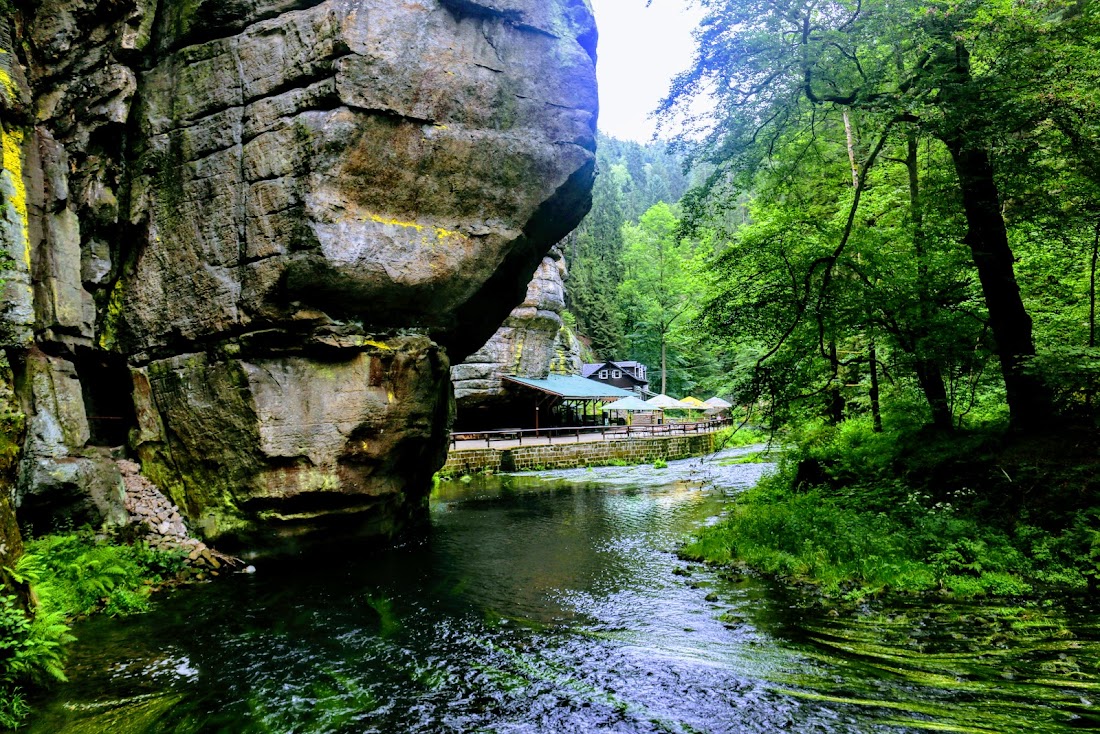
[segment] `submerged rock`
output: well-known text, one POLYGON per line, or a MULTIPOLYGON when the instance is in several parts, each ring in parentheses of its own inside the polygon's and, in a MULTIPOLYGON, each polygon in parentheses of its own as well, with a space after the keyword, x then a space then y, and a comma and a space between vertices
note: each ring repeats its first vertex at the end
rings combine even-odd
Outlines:
POLYGON ((23 373, 18 382, 29 423, 18 499, 48 504, 73 482, 48 480, 64 467, 91 460, 87 448, 126 445, 140 457, 144 470, 207 538, 298 532, 331 517, 350 518, 373 534, 390 534, 421 513, 433 472, 443 463, 452 406, 449 369, 483 345, 523 297, 526 285, 551 246, 577 224, 590 206, 596 112, 595 29, 588 0, 243 0, 46 0, 0 19, 0 134, 2 138, 0 245, 7 254, 3 344, 23 373))

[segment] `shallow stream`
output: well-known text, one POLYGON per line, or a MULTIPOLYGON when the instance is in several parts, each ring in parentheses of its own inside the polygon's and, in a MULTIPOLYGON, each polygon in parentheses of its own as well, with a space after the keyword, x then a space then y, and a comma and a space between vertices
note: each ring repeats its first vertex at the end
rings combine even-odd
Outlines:
POLYGON ((735 463, 744 448, 713 459, 670 462, 668 468, 630 467, 561 471, 445 484, 433 499, 430 528, 422 537, 386 551, 345 548, 291 561, 260 563, 258 572, 162 594, 149 614, 125 620, 95 619, 79 624, 69 670, 72 681, 39 705, 29 730, 35 734, 128 734, 406 732, 1064 732, 1100 729, 1100 619, 1084 604, 978 605, 921 604, 829 612, 777 584, 685 564, 673 552, 686 533, 719 515, 731 495, 755 482, 767 465, 735 463))

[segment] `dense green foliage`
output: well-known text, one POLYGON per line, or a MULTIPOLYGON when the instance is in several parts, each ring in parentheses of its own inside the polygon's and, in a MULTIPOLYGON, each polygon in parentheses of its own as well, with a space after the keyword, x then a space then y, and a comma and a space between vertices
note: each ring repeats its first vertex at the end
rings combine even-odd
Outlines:
POLYGON ((29 711, 22 694, 22 688, 66 680, 64 671, 65 645, 74 640, 69 630, 72 619, 99 612, 115 616, 124 616, 148 610, 148 594, 155 585, 174 578, 183 567, 184 555, 149 549, 144 544, 124 545, 98 540, 92 532, 86 530, 76 533, 46 536, 26 543, 26 552, 14 569, 17 582, 30 584, 34 609, 30 615, 20 606, 15 595, 0 593, 0 728, 15 728, 29 711))
POLYGON ((680 214, 676 205, 694 178, 685 172, 683 160, 658 141, 645 145, 602 136, 598 140, 598 175, 593 194, 593 209, 578 229, 565 240, 564 247, 570 271, 567 287, 568 305, 578 333, 591 347, 594 359, 637 360, 649 366, 652 386, 658 387, 663 353, 667 369, 667 391, 684 396, 714 376, 710 359, 700 355, 696 331, 692 326, 701 292, 698 286, 701 268, 707 265, 699 241, 682 237, 680 214))
POLYGON ((648 365, 652 390, 683 396, 694 393, 713 395, 728 385, 713 341, 700 332, 696 324, 704 291, 705 273, 711 268, 716 246, 710 237, 685 237, 679 201, 691 183, 699 181, 697 173, 685 172, 684 160, 659 141, 644 145, 600 136, 598 154, 599 168, 591 213, 563 245, 571 273, 566 285, 571 325, 591 348, 592 359, 635 360, 648 365))
POLYGON ((667 119, 681 119, 701 95, 717 100, 707 114, 691 119, 681 142, 714 171, 707 182, 685 198, 686 233, 717 243, 700 324, 732 354, 729 388, 782 422, 823 415, 832 421, 881 411, 880 401, 893 400, 924 411, 926 421, 945 429, 962 424, 975 412, 1009 411, 1017 428, 1031 431, 1049 423, 1053 412, 1090 412, 1096 371, 1095 286, 1100 204, 1100 25, 1095 4, 1058 0, 986 2, 946 0, 922 3, 699 0, 708 13, 700 29, 695 66, 679 78, 664 106, 667 119))
POLYGON ((695 323, 727 378, 723 389, 776 427, 791 427, 796 447, 782 472, 746 496, 726 522, 704 532, 688 551, 696 557, 741 563, 858 595, 888 589, 967 596, 1095 586, 1100 546, 1100 498, 1096 481, 1097 376, 1100 363, 1096 318, 1100 218, 1100 7, 1075 0, 937 0, 902 4, 883 0, 696 0, 706 12, 694 65, 677 79, 662 108, 666 123, 684 124, 679 142, 711 175, 683 198, 679 239, 709 244, 695 323))
POLYGON ((702 531, 683 551, 686 557, 713 562, 742 564, 772 575, 817 584, 827 594, 856 599, 885 592, 934 593, 960 598, 989 595, 1010 596, 1049 590, 1078 591, 1095 586, 1100 572, 1100 509, 1087 504, 1094 492, 1096 463, 1066 467, 1049 452, 1049 445, 989 433, 943 442, 918 436, 874 432, 868 418, 832 427, 820 423, 804 428, 795 437, 797 443, 777 472, 740 497, 725 520, 702 531), (1048 494, 1043 502, 1020 494, 1019 486, 1043 481, 1048 494), (975 491, 974 486, 996 488, 994 493, 975 491))

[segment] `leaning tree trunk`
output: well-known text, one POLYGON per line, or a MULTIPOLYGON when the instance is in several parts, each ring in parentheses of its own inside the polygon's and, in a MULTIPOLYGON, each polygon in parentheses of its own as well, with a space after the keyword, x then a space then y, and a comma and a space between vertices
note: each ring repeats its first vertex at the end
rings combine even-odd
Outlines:
POLYGON ((956 41, 951 81, 943 85, 943 96, 949 110, 948 123, 942 131, 941 138, 950 151, 959 182, 968 228, 966 236, 979 276, 1005 384, 1011 423, 1017 430, 1034 430, 1048 423, 1053 413, 1051 396, 1042 381, 1024 371, 1025 361, 1035 354, 1031 319, 1024 306, 1014 272, 1014 258, 1010 248, 991 162, 983 141, 977 144, 973 138, 973 122, 968 121, 969 111, 980 114, 982 99, 971 77, 969 53, 961 41, 956 41))
POLYGON ((992 167, 986 151, 966 144, 959 135, 947 141, 959 180, 969 230, 966 236, 979 276, 1005 384, 1011 422, 1018 429, 1031 430, 1046 424, 1052 416, 1052 403, 1046 386, 1036 377, 1024 371, 1025 360, 1035 354, 1031 319, 1024 306, 1014 272, 1014 258, 1009 246, 992 167))

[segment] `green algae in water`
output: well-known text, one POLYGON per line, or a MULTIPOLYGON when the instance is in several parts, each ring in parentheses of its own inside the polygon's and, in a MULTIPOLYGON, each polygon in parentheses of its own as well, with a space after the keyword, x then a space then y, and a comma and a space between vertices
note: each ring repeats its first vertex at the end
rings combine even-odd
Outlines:
MULTIPOLYGON (((75 704, 70 703, 60 706, 67 713, 62 719, 67 723, 58 725, 54 731, 71 734, 154 734, 165 731, 164 723, 170 713, 184 698, 179 695, 169 695, 148 694, 127 699, 75 704), (81 716, 73 722, 69 712, 77 712, 81 716)), ((50 721, 51 714, 61 712, 46 712, 46 721, 50 721)), ((36 730, 44 731, 40 722, 36 730)))
MULTIPOLYGON (((830 675, 776 676, 777 692, 804 700, 909 713, 921 718, 880 717, 883 723, 914 730, 987 733, 1067 731, 1071 727, 1097 728, 1089 709, 1100 688, 1096 675, 1100 665, 1100 641, 1076 639, 1069 620, 1056 609, 970 605, 936 605, 927 609, 911 608, 901 613, 858 616, 849 620, 836 619, 803 626, 804 653, 830 671, 830 675)), ((1080 633, 1090 626, 1075 625, 1080 633)))

